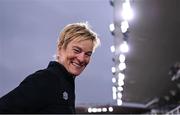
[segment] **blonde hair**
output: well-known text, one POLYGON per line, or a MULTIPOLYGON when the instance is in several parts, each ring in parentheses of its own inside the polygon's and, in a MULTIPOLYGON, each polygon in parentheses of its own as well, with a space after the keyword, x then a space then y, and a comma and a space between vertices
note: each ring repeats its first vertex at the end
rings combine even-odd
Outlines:
POLYGON ((89 24, 86 22, 81 22, 79 23, 75 23, 69 24, 66 26, 64 28, 61 32, 59 37, 58 40, 58 48, 63 47, 61 48, 66 48, 69 43, 73 40, 76 39, 80 41, 85 40, 92 40, 93 42, 93 51, 95 51, 95 50, 100 44, 100 39, 98 38, 96 33, 91 29, 89 24))

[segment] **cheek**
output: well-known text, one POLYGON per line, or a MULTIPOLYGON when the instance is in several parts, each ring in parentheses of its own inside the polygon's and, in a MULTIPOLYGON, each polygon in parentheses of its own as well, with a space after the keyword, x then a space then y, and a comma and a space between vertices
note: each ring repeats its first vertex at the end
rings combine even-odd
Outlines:
POLYGON ((59 60, 61 64, 64 64, 66 61, 67 57, 65 52, 63 51, 65 50, 60 50, 58 53, 59 57, 58 61, 59 60))
POLYGON ((77 56, 72 53, 68 53, 66 56, 67 60, 70 61, 76 58, 77 56))
POLYGON ((86 63, 88 64, 89 63, 91 58, 90 57, 86 59, 86 63))

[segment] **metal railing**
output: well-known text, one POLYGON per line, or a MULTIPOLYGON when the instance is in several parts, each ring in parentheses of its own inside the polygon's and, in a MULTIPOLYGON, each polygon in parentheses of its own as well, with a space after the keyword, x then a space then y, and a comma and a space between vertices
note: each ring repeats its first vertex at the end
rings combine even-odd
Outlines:
POLYGON ((180 104, 179 106, 168 112, 167 114, 180 114, 180 104))

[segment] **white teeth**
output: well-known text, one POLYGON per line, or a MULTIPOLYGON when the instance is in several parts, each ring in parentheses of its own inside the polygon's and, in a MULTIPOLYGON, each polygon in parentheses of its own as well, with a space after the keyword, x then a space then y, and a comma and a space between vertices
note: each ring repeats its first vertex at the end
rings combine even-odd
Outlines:
POLYGON ((72 64, 77 67, 81 67, 82 66, 78 64, 73 62, 72 64))

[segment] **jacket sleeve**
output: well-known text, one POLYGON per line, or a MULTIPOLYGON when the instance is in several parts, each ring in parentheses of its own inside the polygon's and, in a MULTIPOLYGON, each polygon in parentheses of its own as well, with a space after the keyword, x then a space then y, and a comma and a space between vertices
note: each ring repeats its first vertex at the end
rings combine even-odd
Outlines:
POLYGON ((34 113, 48 104, 48 101, 52 101, 47 99, 52 98, 53 98, 52 96, 54 92, 53 93, 53 88, 54 90, 56 86, 54 85, 57 84, 52 82, 56 82, 54 81, 52 76, 47 73, 49 72, 43 71, 39 71, 29 76, 16 88, 1 98, 0 99, 0 113, 34 113))

